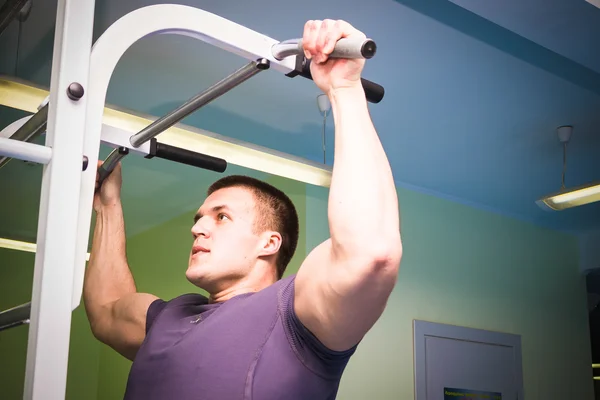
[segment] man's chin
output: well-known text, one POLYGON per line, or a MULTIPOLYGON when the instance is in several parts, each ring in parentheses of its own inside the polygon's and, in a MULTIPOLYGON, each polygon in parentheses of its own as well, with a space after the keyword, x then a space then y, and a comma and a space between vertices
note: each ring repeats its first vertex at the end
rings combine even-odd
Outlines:
POLYGON ((207 278, 206 274, 201 267, 192 265, 187 268, 186 273, 186 277, 189 282, 201 288, 205 282, 207 278))

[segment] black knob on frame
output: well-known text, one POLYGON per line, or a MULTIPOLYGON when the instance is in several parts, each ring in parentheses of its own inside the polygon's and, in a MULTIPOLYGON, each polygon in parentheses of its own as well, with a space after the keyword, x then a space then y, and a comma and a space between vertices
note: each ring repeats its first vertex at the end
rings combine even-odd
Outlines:
POLYGON ((77 82, 72 82, 68 87, 67 92, 67 96, 72 100, 77 101, 83 97, 84 93, 84 89, 82 85, 77 82))

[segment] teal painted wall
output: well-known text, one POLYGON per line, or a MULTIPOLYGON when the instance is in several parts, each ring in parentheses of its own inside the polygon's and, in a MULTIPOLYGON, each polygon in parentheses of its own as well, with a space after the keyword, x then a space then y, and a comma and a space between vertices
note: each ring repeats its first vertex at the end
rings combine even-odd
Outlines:
MULTIPOLYGON (((522 335, 525 394, 527 399, 592 399, 591 360, 583 281, 578 273, 578 244, 575 237, 552 231, 408 190, 400 189, 404 254, 398 284, 381 319, 365 338, 348 367, 340 389, 340 399, 413 399, 413 382, 412 321, 418 319, 518 334, 522 335)), ((195 289, 184 277, 191 237, 189 230, 194 209, 169 222, 129 239, 128 256, 139 289, 169 298, 195 289)), ((96 342, 91 335, 81 307, 74 312, 68 387, 68 399, 113 399, 122 397, 130 364, 107 347, 96 342)), ((272 182, 290 192, 299 209, 306 234, 288 273, 294 273, 304 255, 327 237, 327 190, 271 177, 272 182)), ((33 257, 29 254, 0 250, 0 305, 2 309, 27 301, 30 295, 33 257)), ((26 326, 0 333, 0 386, 9 399, 20 399, 26 346, 26 326)))
MULTIPOLYGON (((414 399, 413 348, 413 320, 417 319, 522 335, 525 393, 526 399, 593 399, 590 351, 584 283, 578 272, 578 245, 577 238, 415 192, 399 189, 400 197, 404 253, 398 284, 391 297, 384 315, 366 337, 348 367, 340 389, 340 399, 414 399)), ((312 248, 327 236, 326 189, 311 187, 307 191, 307 246, 312 248)))

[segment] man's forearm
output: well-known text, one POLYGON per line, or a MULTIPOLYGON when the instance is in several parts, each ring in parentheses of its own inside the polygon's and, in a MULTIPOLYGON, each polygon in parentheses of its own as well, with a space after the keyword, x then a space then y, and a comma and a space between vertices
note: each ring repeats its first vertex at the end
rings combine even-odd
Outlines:
POLYGON ((135 284, 126 259, 126 244, 123 213, 121 203, 105 207, 96 213, 96 223, 93 236, 93 242, 89 260, 85 275, 83 295, 86 309, 91 322, 102 317, 106 305, 114 302, 124 296, 136 292, 135 284))
POLYGON ((370 117, 364 92, 361 86, 335 91, 330 94, 335 124, 335 155, 328 211, 330 230, 335 254, 344 258, 368 257, 379 256, 388 257, 387 252, 399 251, 400 244, 398 199, 389 163, 370 117))

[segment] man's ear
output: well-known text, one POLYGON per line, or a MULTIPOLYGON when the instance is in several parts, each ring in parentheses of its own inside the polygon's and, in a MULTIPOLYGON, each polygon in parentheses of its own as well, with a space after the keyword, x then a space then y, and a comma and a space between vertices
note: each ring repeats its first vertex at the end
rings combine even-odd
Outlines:
POLYGON ((276 254, 279 250, 281 246, 282 242, 282 237, 280 233, 275 231, 266 231, 261 234, 261 247, 259 255, 262 256, 270 256, 276 254))

